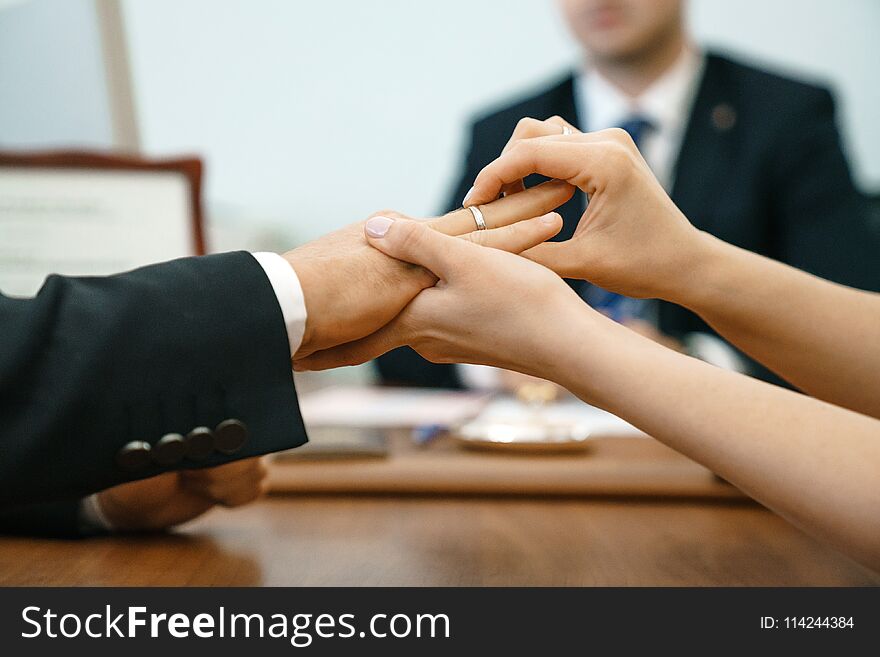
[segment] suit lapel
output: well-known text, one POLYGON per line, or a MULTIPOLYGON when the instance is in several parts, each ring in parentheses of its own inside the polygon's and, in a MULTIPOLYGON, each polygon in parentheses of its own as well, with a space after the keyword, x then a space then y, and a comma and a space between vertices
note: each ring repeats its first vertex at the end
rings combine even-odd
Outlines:
POLYGON ((574 94, 574 74, 570 73, 534 98, 530 103, 529 111, 534 112, 532 118, 544 120, 556 115, 577 126, 578 119, 574 94))
POLYGON ((698 228, 711 231, 713 226, 715 194, 726 185, 725 178, 732 179, 730 168, 735 159, 736 131, 738 121, 736 104, 731 97, 731 88, 726 79, 725 60, 710 53, 707 57, 705 68, 681 146, 675 169, 671 198, 698 228))

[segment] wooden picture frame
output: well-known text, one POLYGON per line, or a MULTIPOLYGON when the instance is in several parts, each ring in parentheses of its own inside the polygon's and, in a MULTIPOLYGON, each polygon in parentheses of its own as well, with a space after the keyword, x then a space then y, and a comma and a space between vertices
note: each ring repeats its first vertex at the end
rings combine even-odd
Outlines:
POLYGON ((40 152, 18 152, 0 151, 0 168, 22 168, 65 169, 121 171, 148 171, 178 173, 184 176, 188 182, 192 220, 193 255, 202 255, 206 253, 205 235, 203 221, 202 188, 203 164, 198 157, 188 157, 168 159, 151 159, 133 155, 113 154, 75 150, 61 150, 40 152))

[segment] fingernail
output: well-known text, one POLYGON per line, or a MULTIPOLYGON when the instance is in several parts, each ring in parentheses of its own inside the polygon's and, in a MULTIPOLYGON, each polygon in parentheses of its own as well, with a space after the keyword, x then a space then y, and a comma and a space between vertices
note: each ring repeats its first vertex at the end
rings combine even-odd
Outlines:
POLYGON ((474 191, 474 187, 472 186, 469 190, 464 197, 462 201, 462 205, 466 204, 468 200, 472 195, 474 191))
POLYGON ((390 218, 382 216, 373 216, 366 223, 365 229, 368 236, 375 238, 381 238, 385 236, 389 228, 393 224, 394 220, 390 218))
POLYGON ((543 223, 548 224, 552 224, 556 222, 556 213, 552 212, 544 215, 538 219, 543 223))

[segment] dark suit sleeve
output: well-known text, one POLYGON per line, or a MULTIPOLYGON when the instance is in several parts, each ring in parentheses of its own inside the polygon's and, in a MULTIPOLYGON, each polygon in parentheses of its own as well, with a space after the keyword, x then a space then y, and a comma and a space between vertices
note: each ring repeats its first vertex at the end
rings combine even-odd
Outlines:
POLYGON ((796 116, 791 116, 780 133, 781 139, 776 149, 773 170, 771 195, 776 217, 774 239, 776 243, 774 250, 783 261, 827 279, 863 289, 880 290, 880 269, 877 265, 880 244, 869 226, 869 209, 865 198, 854 187, 836 126, 833 97, 826 89, 811 89, 810 93, 798 107, 796 116))
POLYGON ((121 483, 184 468, 207 467, 297 446, 306 441, 291 372, 289 343, 277 298, 262 268, 251 255, 243 252, 195 258, 186 258, 104 278, 50 277, 34 299, 16 299, 0 296, 0 326, 3 332, 0 360, 0 528, 15 529, 43 514, 63 533, 81 497, 121 483), (135 470, 123 468, 118 461, 119 451, 132 440, 153 444, 169 432, 185 435, 196 426, 212 428, 232 417, 247 426, 247 441, 232 455, 215 450, 200 460, 185 458, 168 467, 150 462, 135 470), (39 502, 51 503, 33 507, 30 514, 16 507, 39 502))
POLYGON ((50 502, 42 502, 7 508, 0 509, 0 533, 8 534, 60 538, 78 538, 86 536, 80 524, 80 500, 59 500, 50 502))
MULTIPOLYGON (((386 384, 459 389, 464 387, 455 365, 447 363, 432 363, 421 357, 416 351, 409 347, 399 347, 377 358, 375 362, 382 382, 386 384)), ((444 207, 444 213, 461 207, 462 201, 477 175, 486 163, 479 161, 475 154, 476 144, 482 143, 478 128, 479 124, 474 124, 470 131, 470 141, 464 163, 461 169, 462 173, 444 207)))

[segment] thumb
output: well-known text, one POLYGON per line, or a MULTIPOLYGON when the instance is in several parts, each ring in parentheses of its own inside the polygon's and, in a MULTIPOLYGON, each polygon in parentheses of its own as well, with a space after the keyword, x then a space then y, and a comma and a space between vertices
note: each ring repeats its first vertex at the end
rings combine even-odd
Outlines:
POLYGON ((366 221, 365 232, 368 242, 374 247, 393 258, 425 267, 439 277, 446 278, 449 273, 457 249, 463 248, 463 242, 431 229, 423 223, 410 220, 401 220, 383 216, 374 216, 366 221))

